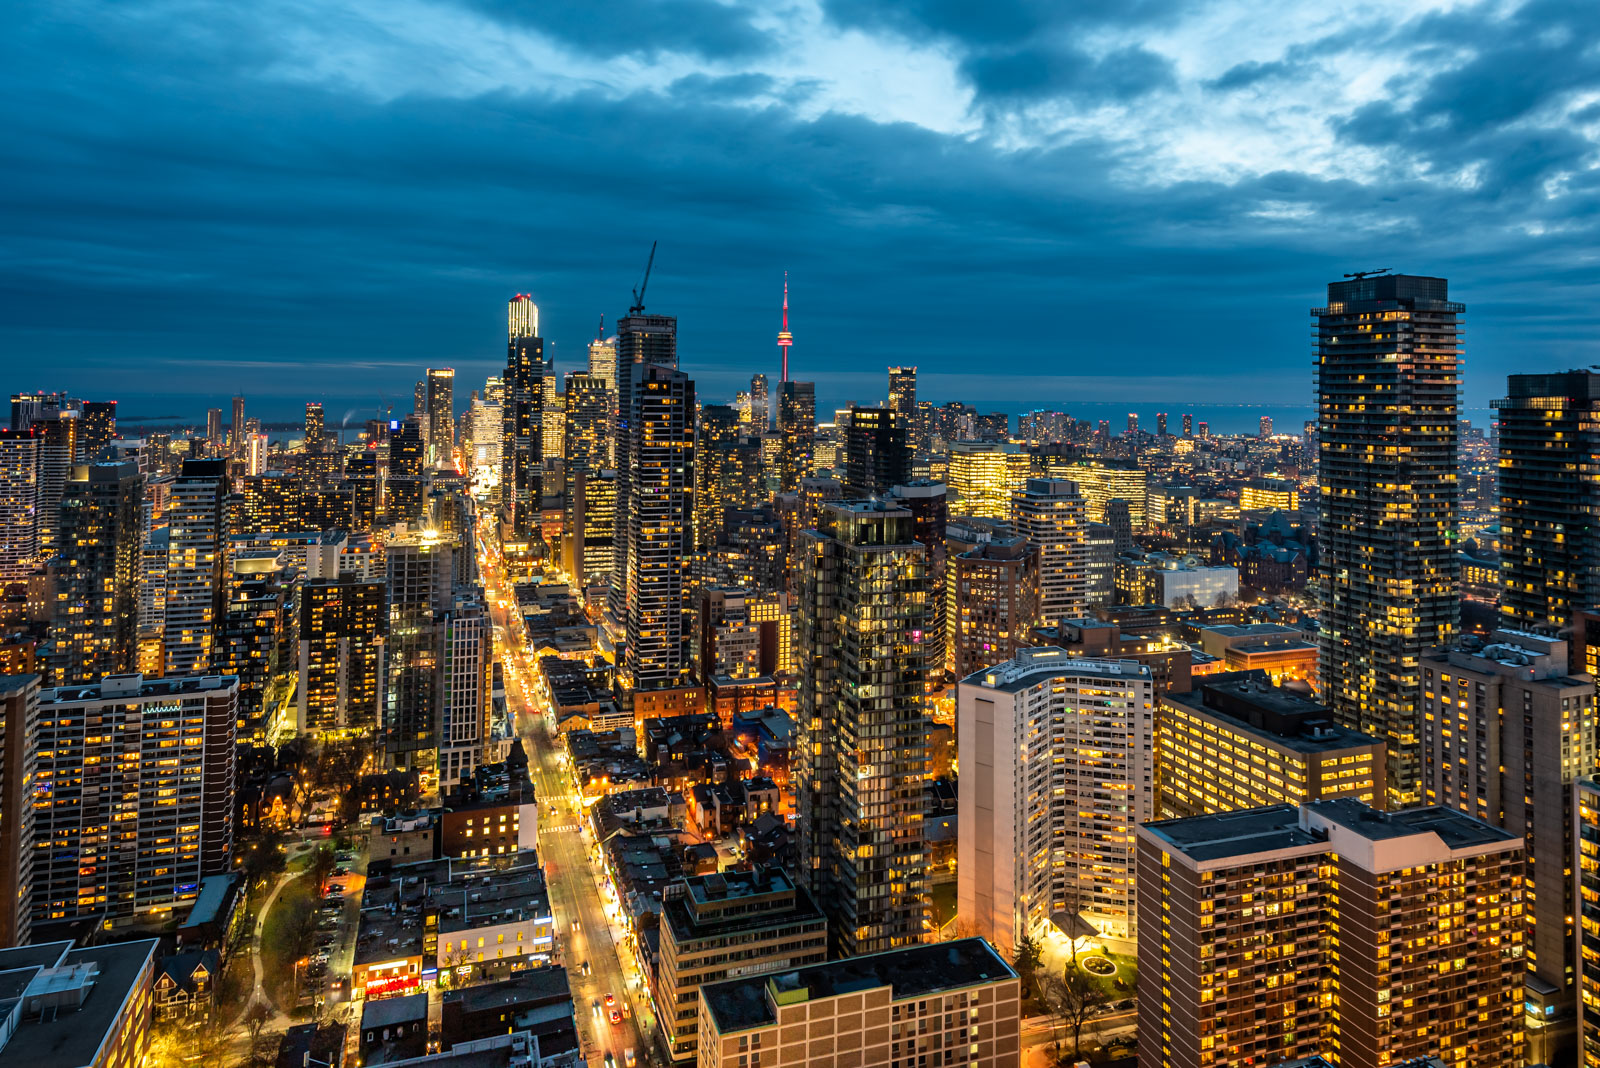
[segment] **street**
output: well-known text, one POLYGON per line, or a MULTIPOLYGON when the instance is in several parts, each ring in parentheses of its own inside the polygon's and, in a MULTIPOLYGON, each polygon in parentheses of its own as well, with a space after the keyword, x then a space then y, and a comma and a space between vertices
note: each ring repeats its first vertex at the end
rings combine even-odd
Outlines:
POLYGON ((652 1016, 642 980, 631 961, 625 966, 617 943, 622 933, 608 920, 600 878, 590 859, 589 836, 583 832, 584 818, 562 772, 558 751, 525 673, 537 670, 524 643, 523 632, 501 558, 494 548, 492 534, 480 531, 479 543, 482 578, 489 598, 496 635, 496 654, 503 667, 508 705, 516 714, 518 732, 530 757, 530 770, 539 800, 539 852, 547 880, 562 960, 567 969, 583 1053, 593 1068, 603 1068, 603 1057, 609 1053, 617 1065, 625 1067, 625 1051, 633 1048, 641 1065, 657 1059, 639 1024, 652 1016), (613 994, 619 1011, 628 1006, 620 1023, 610 1023, 606 995, 613 994), (581 973, 586 961, 592 974, 581 973))

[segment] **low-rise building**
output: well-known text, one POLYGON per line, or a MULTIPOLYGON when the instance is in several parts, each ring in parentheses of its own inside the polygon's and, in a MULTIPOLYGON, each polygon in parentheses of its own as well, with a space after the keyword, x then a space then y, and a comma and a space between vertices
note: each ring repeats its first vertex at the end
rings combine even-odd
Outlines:
POLYGON ((157 940, 145 940, 74 949, 71 942, 51 942, 0 950, 0 980, 5 986, 0 998, 0 1062, 42 1068, 140 1068, 150 1043, 157 940))
POLYGON ((700 988, 697 1064, 702 1068, 809 1068, 848 1063, 864 1068, 943 1063, 992 1068, 1017 1064, 1020 1050, 1020 981, 1004 960, 980 937, 898 949, 763 975, 738 978, 700 988))
POLYGON ((698 1040, 699 987, 734 976, 750 976, 825 961, 827 952, 826 920, 807 892, 779 868, 758 869, 683 878, 676 894, 665 901, 661 920, 660 965, 650 977, 669 1056, 675 1062, 693 1062, 698 1040))

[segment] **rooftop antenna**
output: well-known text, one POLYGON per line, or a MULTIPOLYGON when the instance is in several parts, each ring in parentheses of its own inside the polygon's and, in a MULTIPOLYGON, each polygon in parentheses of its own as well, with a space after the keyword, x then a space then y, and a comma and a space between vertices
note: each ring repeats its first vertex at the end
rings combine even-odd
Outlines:
POLYGON ((629 315, 636 315, 644 313, 644 297, 652 267, 658 242, 653 241, 643 278, 640 285, 633 292, 634 303, 629 310, 629 315))
POLYGON ((1376 269, 1345 273, 1343 277, 1359 280, 1388 273, 1392 269, 1388 268, 1376 269))
POLYGON ((604 315, 602 312, 599 319, 599 324, 597 328, 596 341, 604 341, 604 315))

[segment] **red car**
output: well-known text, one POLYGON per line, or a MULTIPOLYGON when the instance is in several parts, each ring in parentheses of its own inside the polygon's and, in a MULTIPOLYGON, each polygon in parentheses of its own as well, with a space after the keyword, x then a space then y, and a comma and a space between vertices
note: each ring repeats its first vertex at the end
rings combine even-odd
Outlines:
POLYGON ((611 1024, 620 1024, 622 1021, 622 1014, 614 1007, 609 1013, 611 1024))
POLYGON ((605 996, 605 1004, 608 1006, 613 1006, 616 1002, 615 995, 609 992, 605 996))

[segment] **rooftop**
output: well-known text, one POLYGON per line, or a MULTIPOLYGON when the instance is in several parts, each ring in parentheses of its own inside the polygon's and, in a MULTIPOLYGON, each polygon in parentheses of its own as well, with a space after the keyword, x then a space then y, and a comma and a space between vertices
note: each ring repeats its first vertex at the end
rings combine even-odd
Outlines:
POLYGON ((1162 700, 1216 720, 1228 727, 1266 739, 1279 746, 1302 754, 1381 744, 1381 739, 1336 725, 1327 707, 1308 697, 1272 684, 1265 671, 1255 670, 1198 677, 1191 693, 1164 693, 1162 700))
POLYGON ((4 1050, 7 1063, 38 1065, 42 1068, 73 1068, 91 1064, 133 989, 136 980, 151 960, 158 944, 156 939, 69 950, 66 943, 33 946, 0 952, 0 968, 11 968, 30 963, 37 967, 91 965, 99 971, 85 1000, 76 1011, 64 1011, 48 1020, 41 1020, 37 1014, 24 1014, 4 1050))
POLYGON ((788 1004, 889 986, 894 1000, 903 1000, 1016 978, 1016 974, 981 937, 912 947, 813 965, 788 972, 739 978, 700 988, 721 1033, 772 1025, 777 1021, 771 991, 788 1004))
POLYGON ((1420 807, 1391 812, 1375 810, 1353 799, 1342 798, 1307 802, 1304 807, 1307 811, 1346 828, 1371 841, 1382 841, 1434 832, 1452 850, 1509 841, 1520 841, 1519 837, 1454 809, 1438 806, 1420 807))
POLYGON ((120 700, 133 701, 192 696, 237 690, 238 676, 188 676, 148 680, 138 673, 105 676, 98 684, 61 687, 41 690, 40 703, 57 705, 99 702, 103 700, 120 700))
POLYGON ((796 885, 781 868, 762 868, 751 871, 728 871, 713 875, 695 876, 683 880, 687 894, 668 898, 663 905, 663 919, 677 943, 754 931, 767 927, 815 923, 821 932, 826 919, 807 891, 796 885), (732 906, 725 911, 714 906, 721 904, 732 906))
POLYGON ((1160 841, 1164 848, 1200 862, 1315 845, 1322 841, 1301 828, 1296 806, 1281 805, 1145 823, 1140 829, 1160 841))
POLYGON ((1058 647, 1020 649, 1015 657, 991 668, 976 672, 962 680, 962 684, 1014 692, 1030 687, 1040 676, 1086 675, 1110 679, 1126 677, 1150 679, 1150 667, 1133 660, 1094 659, 1078 657, 1058 647))

